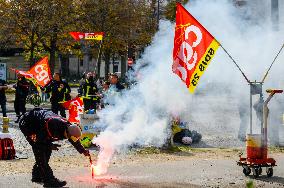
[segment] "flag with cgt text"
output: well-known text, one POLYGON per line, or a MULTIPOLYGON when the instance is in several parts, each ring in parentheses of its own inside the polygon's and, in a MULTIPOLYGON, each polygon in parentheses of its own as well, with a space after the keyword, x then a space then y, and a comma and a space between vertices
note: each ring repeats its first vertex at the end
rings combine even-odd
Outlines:
POLYGON ((218 42, 187 10, 179 3, 177 3, 176 14, 176 21, 174 42, 173 55, 173 60, 172 71, 179 76, 186 85, 190 92, 193 93, 201 77, 213 58, 219 46, 218 42))

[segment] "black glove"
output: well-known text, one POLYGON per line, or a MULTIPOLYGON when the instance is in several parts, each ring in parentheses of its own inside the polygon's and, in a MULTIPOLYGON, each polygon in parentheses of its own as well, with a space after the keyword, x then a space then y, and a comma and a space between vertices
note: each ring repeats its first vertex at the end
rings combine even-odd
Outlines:
POLYGON ((50 150, 54 150, 58 151, 60 149, 57 147, 61 147, 61 145, 57 144, 51 144, 50 148, 52 149, 50 150))
POLYGON ((86 156, 89 157, 90 155, 90 154, 89 150, 86 150, 82 153, 86 156))

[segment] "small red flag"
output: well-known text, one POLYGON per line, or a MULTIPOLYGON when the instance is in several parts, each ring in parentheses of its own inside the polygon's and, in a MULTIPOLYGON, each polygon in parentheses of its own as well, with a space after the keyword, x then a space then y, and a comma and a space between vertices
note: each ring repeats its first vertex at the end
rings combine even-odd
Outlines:
POLYGON ((79 114, 83 112, 83 102, 82 98, 78 97, 75 98, 71 100, 67 101, 66 100, 63 104, 62 102, 62 106, 68 110, 69 110, 69 116, 68 121, 71 122, 76 123, 80 123, 79 114))

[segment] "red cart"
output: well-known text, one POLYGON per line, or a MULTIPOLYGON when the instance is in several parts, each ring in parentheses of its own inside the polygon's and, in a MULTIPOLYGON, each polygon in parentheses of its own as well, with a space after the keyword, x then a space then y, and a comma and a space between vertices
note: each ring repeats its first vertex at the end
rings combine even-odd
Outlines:
POLYGON ((282 90, 272 90, 270 89, 265 91, 271 94, 269 96, 266 100, 263 105, 263 126, 261 132, 261 134, 247 134, 246 143, 246 148, 247 154, 246 158, 245 158, 240 155, 240 159, 237 163, 238 165, 243 167, 243 172, 247 177, 252 171, 255 178, 260 177, 258 176, 262 174, 262 167, 266 167, 266 172, 268 177, 272 177, 273 175, 273 167, 276 166, 276 161, 272 158, 268 158, 267 130, 268 110, 268 104, 272 97, 277 93, 281 93, 284 91, 282 90))

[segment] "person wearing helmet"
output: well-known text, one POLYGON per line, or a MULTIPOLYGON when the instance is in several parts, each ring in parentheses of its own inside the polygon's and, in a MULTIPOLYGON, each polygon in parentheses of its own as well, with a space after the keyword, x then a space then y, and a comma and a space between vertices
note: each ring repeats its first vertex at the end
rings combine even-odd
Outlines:
POLYGON ((94 72, 89 72, 86 74, 86 78, 84 81, 81 85, 80 87, 81 89, 79 95, 82 96, 83 96, 84 110, 87 111, 91 109, 95 109, 93 110, 96 111, 96 106, 99 100, 98 94, 98 90, 97 86, 95 82, 95 75, 92 73, 94 72))
POLYGON ((59 180, 54 176, 51 168, 48 163, 52 152, 52 150, 57 150, 60 145, 52 143, 55 141, 66 139, 75 147, 78 152, 86 156, 90 156, 90 152, 82 146, 80 142, 81 131, 79 127, 70 123, 64 119, 60 116, 50 111, 44 110, 40 108, 36 108, 26 113, 20 118, 19 125, 21 131, 31 146, 35 157, 35 163, 32 170, 32 182, 43 183, 45 187, 61 187, 65 186, 68 182, 59 180))
POLYGON ((177 143, 185 145, 190 145, 194 143, 198 143, 201 140, 202 136, 201 134, 194 130, 190 131, 187 127, 186 124, 188 123, 184 122, 181 122, 180 117, 178 116, 174 116, 172 119, 171 125, 172 131, 172 141, 175 143, 177 143))

